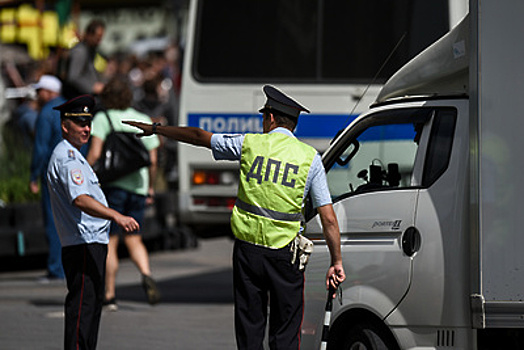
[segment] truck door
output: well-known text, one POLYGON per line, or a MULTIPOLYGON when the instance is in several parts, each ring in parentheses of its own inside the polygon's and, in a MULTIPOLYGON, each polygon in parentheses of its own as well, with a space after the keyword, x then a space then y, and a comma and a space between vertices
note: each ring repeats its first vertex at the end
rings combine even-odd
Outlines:
MULTIPOLYGON (((422 172, 422 160, 427 143, 426 129, 430 127, 434 111, 428 107, 407 109, 385 110, 359 118, 353 125, 342 134, 323 159, 326 168, 328 183, 341 233, 342 252, 347 279, 343 286, 343 297, 372 311, 382 319, 395 309, 409 288, 412 271, 412 256, 421 241, 414 227, 419 189, 418 183, 422 172)), ((311 213, 305 234, 315 242, 315 251, 306 271, 306 306, 303 330, 303 336, 318 334, 317 329, 325 298, 324 280, 326 268, 329 264, 329 253, 323 239, 319 216, 311 213)))

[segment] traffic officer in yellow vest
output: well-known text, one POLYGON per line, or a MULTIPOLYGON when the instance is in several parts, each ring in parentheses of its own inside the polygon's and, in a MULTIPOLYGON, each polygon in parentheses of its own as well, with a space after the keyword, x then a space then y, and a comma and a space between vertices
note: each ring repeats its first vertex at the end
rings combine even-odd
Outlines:
POLYGON ((267 98, 266 104, 260 111, 263 115, 263 134, 228 135, 211 133, 196 127, 176 127, 134 122, 124 122, 144 130, 142 136, 156 133, 179 141, 210 148, 216 160, 240 160, 240 180, 237 200, 231 217, 231 227, 236 237, 233 255, 236 340, 239 349, 263 349, 263 342, 267 320, 267 306, 270 301, 269 344, 271 349, 300 349, 300 331, 303 314, 303 301, 304 276, 290 249, 301 228, 303 202, 309 192, 321 218, 324 233, 331 255, 331 264, 326 275, 326 289, 330 285, 335 289, 346 279, 342 263, 338 222, 334 213, 323 166, 319 155, 312 147, 296 139, 293 134, 300 113, 308 110, 272 86, 265 86, 263 90, 267 98))

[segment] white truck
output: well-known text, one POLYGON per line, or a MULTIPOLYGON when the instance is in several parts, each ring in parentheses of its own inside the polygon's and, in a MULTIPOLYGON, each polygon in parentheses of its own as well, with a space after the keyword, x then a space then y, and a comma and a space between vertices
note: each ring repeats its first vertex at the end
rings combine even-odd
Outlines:
MULTIPOLYGON (((518 179, 524 168, 524 118, 524 46, 518 38, 524 31, 524 1, 470 0, 468 14, 460 24, 404 66, 388 80, 370 110, 357 118, 335 139, 323 158, 341 232, 342 253, 347 277, 334 302, 329 331, 328 349, 524 349, 524 235, 522 216, 524 212, 524 188, 518 179)), ((318 349, 321 339, 326 293, 323 281, 330 261, 319 218, 313 210, 308 210, 306 234, 316 245, 306 272, 306 307, 302 332, 302 349, 318 349)))

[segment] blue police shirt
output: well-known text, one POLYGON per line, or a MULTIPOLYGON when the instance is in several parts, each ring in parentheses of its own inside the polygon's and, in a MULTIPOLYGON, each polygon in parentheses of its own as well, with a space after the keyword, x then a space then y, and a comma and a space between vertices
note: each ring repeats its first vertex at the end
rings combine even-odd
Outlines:
POLYGON ((51 156, 47 172, 47 178, 54 219, 62 246, 68 246, 89 243, 96 243, 107 244, 110 221, 89 215, 75 206, 73 202, 77 197, 84 194, 90 196, 104 205, 108 205, 97 178, 94 172, 82 154, 65 139, 56 146, 51 156))
MULTIPOLYGON (((325 171, 319 154, 317 153, 311 165, 306 183, 304 197, 310 192, 313 207, 315 208, 332 203, 331 197, 327 183, 325 171)), ((217 134, 213 134, 211 140, 211 148, 213 153, 213 157, 217 160, 235 160, 240 161, 244 136, 240 134, 236 135, 217 134)), ((279 132, 291 137, 295 137, 292 132, 285 128, 278 127, 268 133, 279 132)))

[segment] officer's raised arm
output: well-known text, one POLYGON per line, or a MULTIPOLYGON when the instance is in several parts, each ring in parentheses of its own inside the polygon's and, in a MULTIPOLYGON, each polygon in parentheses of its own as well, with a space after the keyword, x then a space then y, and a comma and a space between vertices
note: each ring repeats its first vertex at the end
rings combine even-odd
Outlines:
POLYGON ((212 133, 196 127, 185 127, 167 126, 163 126, 158 123, 150 124, 132 121, 123 121, 123 123, 136 127, 142 130, 143 132, 136 135, 140 137, 155 134, 161 135, 169 138, 175 140, 191 144, 193 145, 211 148, 211 139, 212 133))

